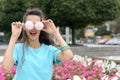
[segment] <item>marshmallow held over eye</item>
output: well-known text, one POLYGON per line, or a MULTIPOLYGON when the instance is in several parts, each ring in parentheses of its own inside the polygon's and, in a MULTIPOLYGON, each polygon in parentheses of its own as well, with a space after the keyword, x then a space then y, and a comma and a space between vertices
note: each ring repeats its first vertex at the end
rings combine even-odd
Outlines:
MULTIPOLYGON (((34 24, 30 21, 27 21, 25 24, 25 28, 29 30, 32 30, 34 28, 34 24)), ((42 22, 39 21, 35 23, 35 29, 38 30, 42 30, 44 26, 42 22)))
POLYGON ((36 22, 35 27, 37 30, 42 30, 44 26, 42 22, 36 22))
POLYGON ((25 28, 29 30, 32 30, 34 26, 32 22, 31 21, 27 21, 25 24, 25 28))

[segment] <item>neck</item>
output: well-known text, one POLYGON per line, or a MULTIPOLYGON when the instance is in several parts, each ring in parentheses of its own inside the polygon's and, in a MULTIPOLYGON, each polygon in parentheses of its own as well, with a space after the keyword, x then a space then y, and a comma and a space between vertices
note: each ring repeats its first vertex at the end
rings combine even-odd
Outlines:
POLYGON ((28 41, 29 46, 31 46, 33 48, 39 48, 41 45, 38 39, 37 41, 31 40, 33 41, 29 40, 28 41))

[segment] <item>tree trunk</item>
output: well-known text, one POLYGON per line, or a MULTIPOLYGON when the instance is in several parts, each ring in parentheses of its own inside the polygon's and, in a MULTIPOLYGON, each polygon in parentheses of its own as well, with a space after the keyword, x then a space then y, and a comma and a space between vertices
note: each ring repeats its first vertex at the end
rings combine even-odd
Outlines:
POLYGON ((75 45, 75 30, 73 26, 72 29, 72 45, 75 45))

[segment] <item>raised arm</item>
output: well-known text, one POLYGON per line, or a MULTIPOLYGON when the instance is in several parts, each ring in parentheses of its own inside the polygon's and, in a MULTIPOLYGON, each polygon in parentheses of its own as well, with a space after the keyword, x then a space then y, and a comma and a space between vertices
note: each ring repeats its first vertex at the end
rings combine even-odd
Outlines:
POLYGON ((11 25, 12 29, 12 33, 9 43, 5 52, 4 57, 2 63, 2 68, 6 70, 10 70, 14 63, 14 60, 12 58, 14 47, 17 40, 20 35, 20 34, 22 30, 22 24, 19 22, 13 22, 11 25))
POLYGON ((70 48, 66 42, 64 40, 58 31, 56 32, 55 32, 54 36, 56 37, 59 43, 62 50, 62 51, 57 57, 57 59, 64 60, 69 60, 73 58, 73 54, 70 48))
POLYGON ((56 27, 51 19, 47 20, 44 20, 43 22, 45 26, 45 29, 43 29, 44 31, 55 36, 59 43, 61 48, 62 48, 62 52, 57 56, 57 59, 62 60, 69 60, 73 58, 73 54, 67 43, 66 43, 59 32, 60 31, 57 31, 56 27))

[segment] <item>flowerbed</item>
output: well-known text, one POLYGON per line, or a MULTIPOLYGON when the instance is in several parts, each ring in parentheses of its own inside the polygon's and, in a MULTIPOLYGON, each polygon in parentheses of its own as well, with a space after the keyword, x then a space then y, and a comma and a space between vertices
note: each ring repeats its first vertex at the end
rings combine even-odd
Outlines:
POLYGON ((16 71, 16 67, 14 65, 12 68, 9 72, 2 69, 1 65, 0 68, 0 80, 12 80, 14 76, 16 71))
MULTIPOLYGON (((114 61, 104 60, 92 59, 92 58, 77 56, 79 55, 74 55, 74 56, 73 60, 68 61, 64 61, 59 65, 55 64, 54 67, 53 76, 52 80, 120 80, 120 64, 116 64, 114 61)), ((13 67, 9 72, 5 72, 5 71, 1 69, 1 66, 0 69, 0 80, 12 80, 13 75, 14 76, 16 69, 16 67, 13 67)))
POLYGON ((61 63, 63 64, 59 65, 55 65, 54 67, 54 71, 53 80, 120 80, 120 64, 116 64, 115 62, 107 60, 98 60, 86 57, 82 57, 77 55, 74 55, 74 57, 72 61, 66 61, 61 63))

